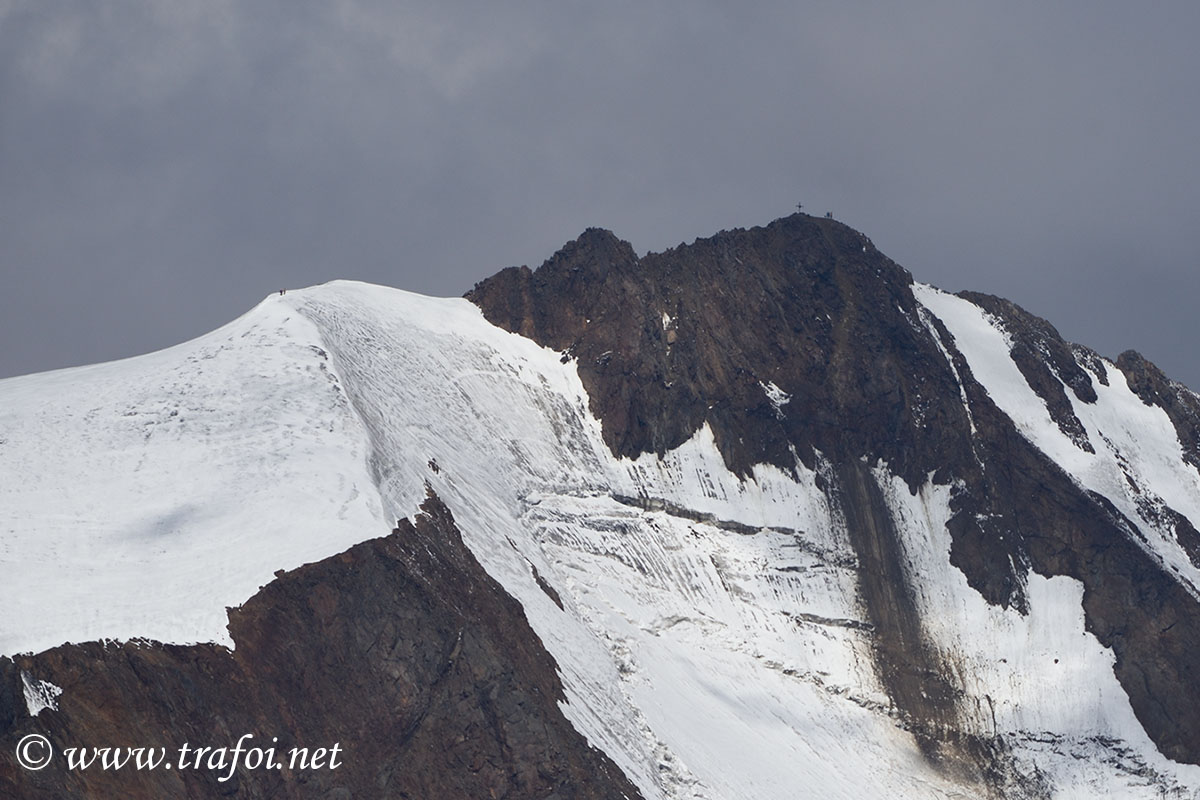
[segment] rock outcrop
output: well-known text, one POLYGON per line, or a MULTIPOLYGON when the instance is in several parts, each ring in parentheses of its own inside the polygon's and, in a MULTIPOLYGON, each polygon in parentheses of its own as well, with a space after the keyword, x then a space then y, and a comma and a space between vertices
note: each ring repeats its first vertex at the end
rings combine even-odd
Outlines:
POLYGON ((168 646, 145 641, 67 645, 39 654, 0 659, 0 797, 25 799, 82 797, 163 798, 526 798, 631 799, 641 796, 606 756, 588 745, 557 708, 564 697, 554 662, 528 624, 519 604, 488 576, 464 546, 452 516, 436 496, 430 496, 416 520, 403 520, 390 536, 364 542, 334 557, 283 574, 229 616, 235 650, 212 645, 168 646), (163 747, 173 768, 67 769, 61 755, 69 747, 163 747), (180 766, 179 747, 232 748, 246 732, 255 736, 245 746, 273 747, 282 769, 217 768, 180 766), (32 732, 46 736, 60 756, 40 772, 23 769, 13 759, 18 740, 32 732), (56 707, 30 717, 24 695, 25 676, 62 688, 56 707), (293 768, 289 753, 294 747, 331 749, 339 745, 337 759, 326 753, 319 768, 293 768))

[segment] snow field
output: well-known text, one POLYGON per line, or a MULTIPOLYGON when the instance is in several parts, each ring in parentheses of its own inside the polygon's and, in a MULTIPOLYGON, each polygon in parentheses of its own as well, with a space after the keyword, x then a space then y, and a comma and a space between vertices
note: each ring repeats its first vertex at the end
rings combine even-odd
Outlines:
POLYGON ((133 359, 0 381, 0 598, 7 612, 0 626, 0 653, 39 651, 70 641, 146 638, 175 643, 210 641, 230 645, 225 608, 241 603, 274 578, 272 572, 320 559, 388 530, 375 486, 366 470, 367 442, 320 350, 317 328, 274 296, 238 320, 191 343, 133 359))

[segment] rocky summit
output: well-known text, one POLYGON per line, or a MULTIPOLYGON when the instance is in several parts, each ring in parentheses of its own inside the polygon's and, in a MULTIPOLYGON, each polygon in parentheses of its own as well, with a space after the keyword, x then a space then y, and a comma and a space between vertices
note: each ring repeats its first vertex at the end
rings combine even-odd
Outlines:
POLYGON ((269 297, 237 321, 187 344, 136 359, 0 381, 0 593, 8 613, 0 629, 0 796, 11 797, 617 798, 1184 797, 1200 792, 1200 425, 1200 397, 1131 351, 1110 362, 1004 298, 924 286, 845 224, 798 214, 642 256, 610 232, 591 228, 536 269, 506 268, 456 300, 343 281, 269 297))

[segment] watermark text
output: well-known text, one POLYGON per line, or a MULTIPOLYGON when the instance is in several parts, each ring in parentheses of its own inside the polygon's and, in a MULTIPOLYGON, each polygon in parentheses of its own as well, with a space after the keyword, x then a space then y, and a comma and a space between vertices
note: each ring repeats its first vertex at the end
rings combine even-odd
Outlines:
MULTIPOLYGON (((157 770, 206 770, 216 773, 218 782, 230 781, 237 769, 252 770, 333 770, 342 766, 343 750, 339 742, 326 747, 278 747, 278 737, 272 737, 269 744, 264 739, 256 740, 253 734, 243 734, 234 745, 201 746, 185 743, 178 748, 158 747, 63 747, 57 755, 61 765, 71 771, 101 770, 105 771, 128 770, 144 771, 157 770)), ((16 748, 17 762, 27 770, 40 770, 51 764, 57 756, 51 741, 41 734, 29 734, 21 739, 16 748)))

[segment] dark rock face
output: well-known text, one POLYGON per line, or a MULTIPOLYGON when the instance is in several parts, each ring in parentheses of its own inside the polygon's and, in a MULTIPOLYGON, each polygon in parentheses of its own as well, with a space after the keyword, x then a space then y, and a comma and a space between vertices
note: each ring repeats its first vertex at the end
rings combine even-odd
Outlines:
MULTIPOLYGON (((914 490, 932 476, 940 484, 954 483, 951 560, 988 602, 1027 611, 1024 580, 1030 568, 1043 576, 1068 575, 1083 582, 1087 628, 1116 653, 1115 671, 1141 723, 1161 750, 1172 759, 1200 764, 1200 719, 1183 711, 1200 705, 1200 609, 1195 599, 1136 543, 1137 529, 1103 498, 1086 493, 1019 433, 974 378, 947 330, 915 302, 909 274, 877 251, 866 237, 832 220, 798 214, 752 230, 736 230, 643 258, 606 231, 590 230, 535 270, 507 269, 467 293, 490 321, 578 359, 579 372, 612 452, 626 456, 671 450, 707 422, 729 469, 745 476, 757 462, 792 469, 797 458, 820 475, 826 491, 841 507, 861 565, 860 590, 875 630, 878 671, 926 753, 936 762, 971 763, 988 784, 1010 796, 1041 793, 1035 781, 1013 784, 999 744, 963 734, 955 715, 961 688, 926 640, 898 548, 894 526, 866 469, 881 460, 914 490), (772 383, 791 398, 781 409, 773 403, 765 386, 772 383)), ((1065 392, 1088 404, 1097 398, 1094 382, 1108 383, 1097 355, 1064 342, 1050 324, 999 298, 967 293, 966 298, 1002 320, 1013 340, 1012 356, 1061 429, 1084 451, 1093 448, 1065 392)), ((1166 408, 1195 457, 1200 428, 1197 399, 1130 355, 1122 366, 1141 398, 1166 408)))
POLYGON ((956 443, 928 432, 933 428, 956 430, 967 421, 945 360, 921 324, 908 273, 877 251, 866 237, 835 221, 794 215, 760 229, 725 232, 691 245, 638 259, 629 246, 606 231, 590 230, 535 271, 510 267, 467 293, 492 323, 577 358, 581 376, 610 447, 619 455, 666 452, 687 440, 705 421, 711 425, 728 467, 745 476, 756 462, 792 469, 797 456, 811 468, 817 455, 880 450, 895 470, 916 482, 927 460, 962 457, 956 443), (772 382, 790 396, 785 415, 779 415, 762 386, 772 382))
POLYGON ((556 706, 564 697, 555 664, 529 626, 518 603, 484 572, 463 544, 449 510, 432 496, 414 522, 402 521, 390 536, 362 543, 340 555, 285 573, 229 616, 235 651, 215 646, 166 646, 148 643, 66 645, 34 656, 0 659, 0 796, 18 798, 118 797, 131 798, 369 798, 636 798, 640 795, 608 757, 590 747, 556 706), (243 733, 255 734, 249 745, 275 746, 285 769, 239 769, 223 782, 230 769, 68 770, 60 756, 70 746, 166 746, 172 760, 182 744, 232 748, 243 733), (12 759, 17 741, 33 731, 48 736, 60 757, 40 772, 23 770, 12 759), (25 712, 22 672, 63 688, 58 707, 32 718, 25 712), (286 755, 292 747, 327 748, 340 743, 339 768, 294 769, 286 755))

